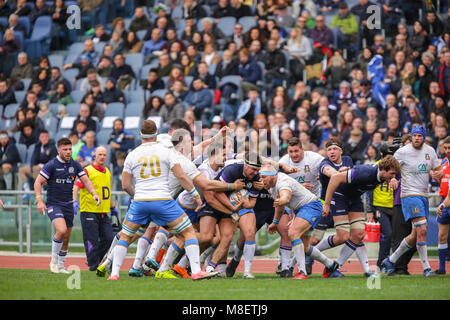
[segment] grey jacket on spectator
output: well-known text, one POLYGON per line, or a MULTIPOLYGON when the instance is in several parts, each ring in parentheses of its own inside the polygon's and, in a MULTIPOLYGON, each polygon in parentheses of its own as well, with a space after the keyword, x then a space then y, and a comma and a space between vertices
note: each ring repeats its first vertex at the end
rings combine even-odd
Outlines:
POLYGON ((166 104, 164 104, 159 112, 159 116, 161 116, 163 120, 164 123, 170 123, 175 119, 182 119, 184 116, 185 110, 181 103, 175 103, 174 105, 170 107, 166 104))

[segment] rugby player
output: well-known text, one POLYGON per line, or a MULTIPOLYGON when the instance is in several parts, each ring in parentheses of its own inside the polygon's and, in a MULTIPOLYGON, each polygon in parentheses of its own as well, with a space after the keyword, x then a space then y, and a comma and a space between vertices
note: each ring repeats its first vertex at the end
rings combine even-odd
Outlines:
MULTIPOLYGON (((377 164, 373 165, 358 165, 346 171, 333 174, 327 186, 325 200, 323 206, 323 216, 327 216, 330 211, 330 207, 332 200, 335 196, 335 192, 339 187, 343 192, 343 200, 346 205, 358 208, 362 208, 361 197, 363 193, 374 189, 383 182, 390 182, 400 170, 400 163, 392 156, 388 155, 377 164)), ((349 211, 348 215, 350 222, 350 237, 345 243, 341 250, 337 261, 340 267, 344 264, 353 253, 364 238, 365 224, 364 211, 349 211)), ((343 277, 342 273, 336 269, 331 276, 334 277, 343 277)), ((365 276, 374 276, 371 272, 365 276)))
POLYGON ((72 159, 72 142, 67 138, 63 138, 58 141, 57 146, 58 153, 57 157, 49 161, 41 170, 39 176, 35 179, 34 188, 37 200, 37 208, 39 212, 44 215, 45 210, 55 229, 55 233, 52 242, 52 256, 50 264, 50 269, 52 273, 71 273, 64 268, 68 247, 73 224, 74 214, 72 193, 74 184, 77 177, 78 177, 91 195, 95 202, 100 205, 101 201, 92 183, 79 163, 72 159), (46 203, 42 202, 42 184, 47 184, 47 196, 46 203))
POLYGON ((150 220, 159 225, 167 226, 174 234, 180 235, 184 243, 186 252, 189 258, 193 280, 199 280, 212 277, 217 274, 201 271, 199 263, 199 248, 193 227, 187 216, 170 196, 169 182, 169 172, 172 171, 179 181, 183 188, 189 190, 196 200, 197 209, 201 208, 202 202, 198 193, 191 181, 183 171, 180 165, 179 155, 156 141, 157 128, 154 122, 150 120, 144 120, 141 129, 142 144, 128 154, 126 158, 122 175, 122 188, 135 199, 132 202, 122 225, 122 231, 114 251, 112 271, 108 280, 119 280, 119 271, 125 257, 128 246, 140 226, 146 224, 150 220), (135 181, 135 189, 132 184, 133 177, 135 181))
POLYGON ((272 234, 277 231, 277 225, 281 216, 284 213, 286 205, 290 208, 295 216, 289 227, 288 233, 294 253, 296 259, 299 265, 299 272, 291 279, 308 279, 305 267, 305 250, 314 258, 325 264, 327 268, 336 268, 337 264, 323 255, 320 251, 309 245, 309 239, 312 231, 319 221, 321 216, 322 208, 322 204, 318 197, 295 180, 284 173, 278 173, 271 164, 264 165, 259 173, 263 181, 264 187, 271 194, 274 199, 275 212, 273 221, 268 228, 268 232, 272 234))
POLYGON ((399 162, 401 166, 401 203, 405 221, 411 221, 413 228, 411 234, 404 238, 402 242, 395 252, 383 261, 382 265, 389 274, 395 270, 395 262, 407 251, 415 245, 419 254, 424 271, 422 276, 427 277, 435 275, 430 266, 428 261, 426 241, 427 229, 427 219, 429 214, 428 191, 429 175, 436 179, 436 175, 441 167, 437 156, 435 150, 431 147, 424 143, 426 136, 426 130, 421 125, 412 127, 411 134, 411 143, 398 149, 393 155, 399 162))

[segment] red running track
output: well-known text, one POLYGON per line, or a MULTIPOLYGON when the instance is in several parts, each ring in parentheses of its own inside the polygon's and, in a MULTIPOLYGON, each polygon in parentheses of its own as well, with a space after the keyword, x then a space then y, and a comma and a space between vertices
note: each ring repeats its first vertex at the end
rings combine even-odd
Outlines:
MULTIPOLYGON (((23 255, 0 255, 0 268, 29 269, 49 269, 50 257, 43 256, 23 255)), ((277 260, 261 259, 254 259, 252 270, 255 273, 274 273, 277 266, 277 260)), ((362 273, 363 271, 358 260, 350 260, 340 269, 345 273, 362 273)), ((88 270, 86 263, 86 259, 83 257, 68 257, 66 261, 66 267, 70 265, 75 265, 79 266, 81 270, 88 270)), ((422 274, 423 270, 420 260, 412 260, 409 265, 408 271, 412 274, 422 274)), ((126 258, 122 267, 122 270, 129 270, 134 260, 133 258, 126 258)), ((315 263, 313 266, 313 273, 322 273, 324 267, 319 263, 315 263)), ((430 259, 429 261, 433 271, 438 268, 438 259, 430 259)), ((243 263, 242 261, 236 271, 242 273, 244 263, 243 263)), ((377 262, 374 260, 370 260, 370 264, 373 268, 377 262)), ((446 268, 450 268, 450 263, 447 261, 446 268)))

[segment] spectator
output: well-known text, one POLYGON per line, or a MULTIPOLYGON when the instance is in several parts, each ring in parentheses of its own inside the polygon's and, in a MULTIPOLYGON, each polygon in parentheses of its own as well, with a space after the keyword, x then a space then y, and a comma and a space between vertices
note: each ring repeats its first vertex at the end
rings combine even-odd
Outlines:
POLYGON ((132 32, 136 33, 137 31, 150 29, 151 27, 151 23, 147 18, 145 14, 144 9, 143 7, 136 7, 135 10, 134 17, 135 17, 131 22, 128 28, 130 32, 132 32))
POLYGON ((242 4, 240 0, 231 0, 232 13, 232 17, 233 15, 238 21, 241 17, 250 16, 251 16, 251 10, 249 6, 242 4))
POLYGON ((177 66, 174 66, 171 70, 167 80, 165 80, 165 89, 170 89, 173 85, 176 80, 180 80, 184 82, 183 79, 183 73, 181 68, 177 66))
POLYGON ((154 10, 157 16, 155 20, 155 24, 158 28, 162 29, 162 25, 161 23, 162 21, 165 26, 164 30, 168 30, 165 28, 176 28, 176 27, 175 23, 167 12, 167 10, 166 6, 159 4, 154 10))
POLYGON ((358 164, 362 162, 364 154, 363 153, 366 146, 366 142, 362 139, 362 131, 358 129, 353 129, 350 134, 350 138, 349 138, 348 142, 344 143, 344 148, 343 153, 350 156, 351 157, 354 164, 358 164))
POLYGON ((161 106, 162 108, 163 103, 163 99, 157 96, 153 96, 148 99, 148 100, 145 105, 143 111, 143 119, 147 119, 150 117, 155 117, 160 116, 161 106))
POLYGON ((9 78, 12 69, 15 62, 15 58, 14 54, 20 49, 20 44, 14 37, 14 31, 10 29, 6 29, 4 39, 0 43, 0 73, 2 73, 9 78))
POLYGON ((76 62, 71 64, 67 64, 63 66, 63 70, 68 70, 66 69, 74 68, 78 69, 78 73, 73 80, 74 85, 76 88, 76 83, 81 79, 88 77, 88 73, 90 69, 96 70, 95 69, 95 68, 89 55, 86 55, 82 57, 80 62, 76 62))
POLYGON ((310 31, 308 36, 311 38, 315 45, 319 44, 323 47, 330 47, 333 43, 333 33, 329 27, 325 24, 325 19, 323 15, 317 15, 316 20, 316 26, 310 31))
POLYGON ((100 122, 103 118, 104 116, 104 110, 102 106, 98 105, 94 95, 92 92, 87 92, 84 96, 81 101, 82 104, 86 104, 89 108, 90 114, 93 118, 97 118, 100 122))
POLYGON ((202 57, 202 62, 204 62, 208 65, 207 66, 213 65, 217 65, 220 61, 220 57, 215 48, 213 44, 209 44, 205 45, 204 53, 202 57))
POLYGON ((210 33, 214 38, 214 39, 229 40, 217 26, 213 24, 213 21, 210 17, 202 19, 202 23, 203 29, 202 34, 210 33))
POLYGON ((67 43, 67 39, 69 35, 66 24, 69 15, 67 11, 67 7, 63 0, 56 0, 54 4, 53 4, 48 8, 48 12, 52 19, 52 25, 51 38, 52 36, 51 48, 54 50, 62 50, 67 43))
POLYGON ((106 56, 102 56, 99 63, 97 67, 97 71, 98 75, 99 76, 103 78, 106 77, 110 77, 114 66, 112 62, 110 57, 106 56))
POLYGON ((426 32, 430 37, 435 38, 440 36, 444 31, 444 25, 436 14, 436 12, 430 10, 426 12, 426 18, 424 22, 423 23, 423 27, 426 32))
POLYGON ((361 34, 361 39, 366 39, 366 42, 369 47, 373 45, 373 39, 376 31, 372 28, 368 28, 367 24, 372 12, 368 7, 376 5, 374 3, 368 0, 359 0, 359 3, 352 7, 350 11, 352 13, 356 16, 358 16, 360 25, 359 30, 360 36, 361 34))
POLYGON ((294 18, 288 13, 287 6, 286 4, 279 4, 275 11, 275 20, 280 27, 285 28, 292 28, 295 22, 294 18))
POLYGON ((384 18, 383 22, 386 32, 386 36, 391 37, 395 32, 395 30, 402 16, 402 5, 403 1, 399 0, 379 0, 379 2, 382 6, 382 14, 384 18))
POLYGON ((267 0, 269 1, 263 1, 257 4, 257 15, 258 15, 260 19, 264 17, 264 18, 270 16, 274 16, 277 8, 276 1, 272 0, 267 0))
POLYGON ((117 32, 121 37, 124 41, 127 37, 127 33, 128 33, 125 27, 125 21, 122 17, 118 17, 114 19, 112 23, 113 31, 112 33, 117 32))
POLYGON ((190 17, 194 17, 197 19, 199 19, 207 16, 206 12, 202 7, 201 5, 198 5, 196 1, 192 0, 185 0, 183 5, 182 7, 183 13, 182 17, 185 18, 190 17))
POLYGON ((72 159, 75 160, 77 159, 79 152, 83 146, 84 144, 85 143, 81 140, 76 132, 71 132, 69 135, 69 139, 71 140, 72 144, 72 159))
POLYGON ((101 90, 104 90, 105 86, 103 79, 99 76, 95 70, 95 69, 92 68, 87 71, 87 77, 81 81, 80 88, 81 91, 83 91, 87 92, 91 90, 94 83, 95 82, 99 83, 100 85, 101 90))
POLYGON ((108 42, 107 45, 111 46, 113 52, 111 56, 113 59, 116 54, 122 53, 124 45, 124 40, 119 32, 115 31, 112 34, 111 38, 108 42))
POLYGON ((195 78, 192 87, 188 92, 184 100, 190 110, 191 109, 194 113, 196 118, 201 119, 204 124, 209 124, 212 117, 212 111, 213 97, 211 93, 204 82, 199 78, 195 78))
POLYGON ((228 46, 230 42, 236 44, 238 50, 244 47, 245 45, 245 41, 242 24, 238 23, 234 25, 234 32, 230 41, 228 44, 228 46))
POLYGON ((49 99, 50 103, 56 103, 60 104, 67 105, 70 103, 74 103, 67 88, 64 82, 59 82, 56 86, 56 91, 49 95, 48 99, 49 99))
POLYGON ((31 12, 31 7, 26 4, 27 1, 25 0, 18 0, 15 8, 14 8, 12 13, 13 13, 20 17, 23 16, 29 16, 29 15, 31 12))
POLYGON ((11 73, 10 78, 18 79, 19 80, 27 78, 32 78, 33 74, 33 68, 32 64, 28 61, 27 54, 24 52, 22 52, 18 54, 18 65, 12 69, 11 73))
POLYGON ((192 38, 194 33, 198 31, 197 30, 194 19, 192 16, 190 16, 185 19, 185 27, 181 37, 181 40, 186 41, 190 43, 192 42, 192 38))
POLYGON ((330 116, 334 121, 336 118, 337 114, 341 108, 341 103, 346 102, 349 104, 350 108, 355 109, 357 104, 356 105, 356 100, 352 93, 350 89, 350 84, 346 81, 342 81, 339 86, 339 91, 335 94, 334 94, 330 105, 329 106, 330 112, 330 116))
POLYGON ((219 19, 224 17, 228 17, 233 15, 233 11, 230 5, 228 0, 219 0, 217 8, 214 10, 212 16, 216 19, 215 22, 218 23, 219 19))
POLYGON ((20 134, 18 143, 26 145, 27 149, 33 144, 35 144, 38 140, 38 132, 35 128, 33 119, 27 119, 22 123, 20 131, 22 133, 20 134))
POLYGON ((307 61, 311 58, 312 54, 312 48, 311 44, 309 40, 306 36, 302 35, 302 31, 298 28, 293 28, 291 31, 289 41, 288 39, 287 45, 284 49, 289 53, 289 62, 290 70, 291 74, 296 82, 303 79, 303 73, 304 67, 307 61))
POLYGON ((369 145, 364 155, 364 157, 362 163, 363 164, 367 165, 368 164, 372 165, 376 163, 380 158, 380 153, 378 149, 374 146, 373 145, 369 145))
POLYGON ((25 97, 25 98, 19 106, 20 109, 32 109, 37 111, 35 112, 38 112, 40 107, 39 104, 39 102, 36 93, 35 94, 32 90, 28 91, 25 97))
POLYGON ((85 143, 81 148, 77 156, 76 160, 80 163, 82 167, 84 167, 93 161, 96 146, 96 142, 95 131, 86 131, 84 139, 85 143))
POLYGON ((395 56, 398 51, 403 51, 406 57, 413 57, 413 50, 407 42, 406 39, 406 35, 402 34, 399 34, 395 36, 395 43, 391 51, 391 52, 390 56, 393 61, 395 57, 395 56))
POLYGON ((173 65, 168 54, 162 54, 159 58, 159 64, 156 70, 157 70, 158 77, 163 78, 161 77, 169 76, 171 70, 173 66, 173 65))
POLYGON ((69 81, 63 77, 59 68, 59 67, 54 66, 53 68, 52 66, 50 73, 50 77, 48 80, 46 90, 48 95, 49 95, 56 91, 57 84, 61 82, 65 84, 66 88, 70 93, 71 89, 71 85, 69 81))
POLYGON ((334 32, 334 48, 342 48, 347 47, 350 45, 355 52, 353 53, 357 53, 359 49, 359 44, 356 42, 358 30, 358 23, 356 18, 354 14, 350 12, 346 3, 342 1, 339 5, 339 14, 335 15, 332 20, 330 24, 330 28, 332 28, 334 32))
POLYGON ((94 44, 93 40, 89 39, 84 41, 84 49, 79 55, 75 61, 75 63, 79 63, 82 59, 87 57, 90 62, 95 66, 98 64, 100 57, 99 53, 95 51, 94 44))
POLYGON ((243 119, 248 123, 253 123, 254 119, 262 112, 262 104, 257 88, 251 88, 248 93, 248 99, 243 102, 239 108, 236 120, 243 119))
POLYGON ((112 70, 110 75, 114 80, 118 82, 118 88, 122 90, 128 90, 132 80, 136 78, 135 74, 131 66, 127 64, 125 64, 125 60, 123 54, 117 54, 114 58, 114 66, 112 70))
POLYGON ((3 130, 0 133, 0 153, 2 156, 0 160, 0 175, 2 175, 3 180, 5 184, 6 190, 12 190, 13 184, 13 176, 12 174, 16 169, 17 164, 21 162, 20 156, 17 148, 13 140, 10 139, 7 131, 3 130))
POLYGON ((127 38, 124 42, 123 47, 123 54, 125 55, 135 53, 140 53, 141 51, 143 46, 143 42, 137 37, 135 32, 129 31, 131 32, 128 32, 127 38))
POLYGON ((115 102, 119 102, 126 103, 125 98, 123 93, 120 89, 116 87, 116 83, 115 79, 110 77, 106 82, 105 90, 102 95, 103 99, 102 101, 105 111, 107 108, 107 104, 115 102))
POLYGON ((408 42, 411 47, 413 50, 413 54, 412 58, 415 59, 419 58, 422 53, 427 49, 429 43, 429 39, 426 31, 424 30, 422 22, 418 21, 415 21, 414 24, 413 30, 413 34, 409 37, 408 42))
POLYGON ((184 115, 185 110, 182 104, 178 102, 175 97, 171 92, 166 92, 164 99, 164 105, 160 108, 159 114, 162 118, 162 123, 163 121, 162 128, 163 126, 162 132, 168 132, 169 127, 171 122, 176 119, 182 119, 184 115))
POLYGON ((450 51, 446 51, 443 55, 443 61, 439 66, 437 70, 437 79, 439 86, 440 89, 439 94, 444 96, 447 101, 450 99, 450 51))
POLYGON ((50 15, 50 10, 49 6, 47 6, 44 0, 36 0, 34 8, 31 10, 30 15, 29 14, 31 24, 34 25, 38 17, 42 16, 50 15))
POLYGON ((208 88, 209 89, 216 89, 216 85, 217 87, 215 76, 211 75, 209 71, 207 63, 203 62, 198 65, 197 77, 201 79, 208 88))
POLYGON ((116 153, 121 152, 126 154, 131 151, 132 147, 134 149, 135 143, 133 134, 124 129, 124 124, 122 119, 116 119, 113 124, 113 130, 110 137, 108 141, 108 145, 110 146, 111 152, 110 151, 111 157, 111 161, 115 167, 117 164, 116 153))
POLYGON ((72 131, 76 131, 78 121, 83 121, 86 126, 86 131, 96 131, 96 123, 94 119, 93 120, 90 111, 89 106, 84 103, 80 105, 80 110, 74 122, 72 129, 72 131))
POLYGON ((254 26, 244 35, 245 41, 244 40, 245 47, 249 48, 251 45, 253 41, 258 41, 260 45, 264 45, 266 43, 266 39, 264 33, 256 26, 254 26))
POLYGON ((0 79, 0 105, 2 106, 2 110, 1 115, 3 120, 4 118, 4 111, 7 105, 13 103, 17 103, 14 92, 8 85, 7 81, 4 79, 0 79))
POLYGON ((309 129, 309 123, 308 114, 306 109, 302 107, 298 107, 295 116, 296 117, 289 122, 289 127, 294 131, 296 136, 298 136, 298 134, 300 131, 298 128, 301 121, 305 121, 308 126, 308 131, 309 129))
POLYGON ((15 32, 21 32, 24 37, 28 37, 27 31, 26 28, 18 23, 18 19, 19 17, 15 14, 11 14, 9 17, 8 22, 9 24, 6 30, 11 30, 15 32))
POLYGON ((152 93, 156 90, 164 89, 165 85, 162 79, 158 76, 158 72, 157 69, 151 69, 149 73, 148 78, 147 80, 143 80, 141 81, 141 85, 143 89, 148 90, 152 93))
POLYGON ((243 101, 245 96, 250 89, 254 89, 258 90, 259 89, 256 84, 261 78, 261 72, 262 72, 260 68, 256 62, 249 59, 249 53, 247 49, 244 48, 239 51, 239 62, 238 69, 239 75, 241 79, 241 101, 243 101))
POLYGON ((105 43, 109 41, 111 38, 111 37, 105 30, 104 26, 100 24, 95 27, 95 32, 92 38, 92 39, 94 43, 105 42, 105 43))
POLYGON ((334 90, 339 88, 341 82, 347 79, 348 71, 349 71, 347 67, 346 63, 342 56, 342 54, 338 49, 333 53, 333 57, 330 59, 330 63, 323 74, 323 78, 326 82, 327 86, 334 90))

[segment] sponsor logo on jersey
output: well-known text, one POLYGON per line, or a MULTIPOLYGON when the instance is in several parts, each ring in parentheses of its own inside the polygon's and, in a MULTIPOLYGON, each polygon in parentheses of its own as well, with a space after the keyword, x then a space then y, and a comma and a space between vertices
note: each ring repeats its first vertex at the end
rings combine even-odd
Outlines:
POLYGON ((252 182, 248 182, 246 185, 247 190, 248 189, 251 189, 253 185, 252 182))
POLYGON ((74 168, 73 167, 69 167, 69 173, 74 173, 74 168))
POLYGON ((428 172, 427 168, 427 164, 422 164, 424 163, 418 165, 418 169, 419 173, 421 173, 428 172))

